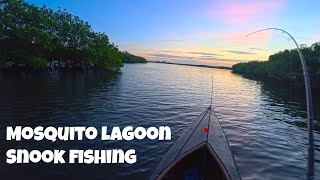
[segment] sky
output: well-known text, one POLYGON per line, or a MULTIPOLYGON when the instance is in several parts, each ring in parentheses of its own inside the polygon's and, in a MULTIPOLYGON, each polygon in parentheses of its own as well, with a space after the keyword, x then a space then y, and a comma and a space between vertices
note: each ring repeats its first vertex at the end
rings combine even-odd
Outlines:
POLYGON ((27 2, 40 6, 44 5, 56 10, 60 7, 88 22, 92 25, 93 30, 99 32, 106 32, 111 42, 115 43, 123 51, 127 51, 133 54, 141 56, 151 61, 166 61, 178 63, 213 65, 218 66, 231 66, 236 63, 257 60, 263 61, 268 60, 269 55, 285 49, 292 49, 296 46, 288 36, 278 31, 265 31, 245 37, 245 35, 260 29, 274 27, 284 29, 293 35, 298 43, 308 45, 320 41, 320 25, 319 21, 320 13, 320 1, 316 0, 213 0, 89 0, 79 0, 75 1, 69 0, 27 0, 27 2))

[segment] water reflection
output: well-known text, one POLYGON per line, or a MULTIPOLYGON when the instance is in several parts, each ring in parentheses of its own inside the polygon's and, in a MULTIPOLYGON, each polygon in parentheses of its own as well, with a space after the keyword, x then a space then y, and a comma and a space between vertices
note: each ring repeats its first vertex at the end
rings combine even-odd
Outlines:
MULTIPOLYGON (((58 175, 66 179, 125 179, 129 176, 134 179, 145 179, 149 177, 161 159, 174 142, 190 123, 210 104, 211 82, 213 76, 214 89, 213 100, 214 108, 226 133, 243 179, 305 179, 306 154, 307 140, 305 111, 303 95, 295 94, 289 86, 285 87, 276 84, 251 80, 234 74, 227 70, 147 63, 149 64, 132 64, 124 66, 122 74, 68 73, 61 73, 55 72, 43 76, 35 74, 14 76, 9 74, 0 76, 0 119, 1 145, 0 174, 5 177, 37 179, 49 178, 58 175), (172 130, 172 141, 151 141, 147 140, 126 142, 112 141, 103 142, 98 139, 93 141, 51 142, 44 141, 40 142, 24 141, 18 143, 5 141, 5 127, 10 125, 55 126, 94 126, 98 128, 102 126, 156 126, 169 125, 172 130), (126 150, 131 148, 136 149, 138 160, 136 164, 98 165, 83 166, 79 165, 69 165, 55 166, 51 164, 44 164, 12 166, 5 164, 5 151, 10 148, 44 149, 48 148, 65 149, 105 149, 120 148, 126 150)), ((319 171, 319 133, 316 133, 316 171, 319 171)))
MULTIPOLYGON (((284 114, 290 115, 286 118, 281 120, 296 126, 300 127, 307 128, 307 124, 306 117, 307 119, 306 104, 305 91, 304 87, 298 86, 294 82, 290 81, 285 81, 281 82, 268 79, 258 80, 261 85, 261 91, 265 96, 264 101, 268 102, 268 107, 274 111, 278 111, 284 114)), ((318 110, 320 106, 319 100, 320 96, 317 92, 317 88, 312 90, 314 109, 315 127, 315 131, 319 132, 320 129, 318 121, 320 116, 320 112, 318 110)))
POLYGON ((65 112, 71 110, 78 110, 88 108, 87 103, 89 103, 88 95, 96 89, 102 88, 108 91, 108 87, 112 87, 119 77, 119 74, 115 74, 102 72, 61 72, 55 71, 53 72, 38 74, 40 73, 23 73, 19 74, 7 73, 2 73, 0 76, 0 93, 0 103, 2 119, 3 125, 12 125, 18 123, 22 125, 33 125, 36 123, 48 123, 47 118, 54 118, 56 121, 56 116, 55 112, 59 111, 59 116, 63 117, 65 112), (10 119, 10 121, 3 121, 6 117, 10 119))

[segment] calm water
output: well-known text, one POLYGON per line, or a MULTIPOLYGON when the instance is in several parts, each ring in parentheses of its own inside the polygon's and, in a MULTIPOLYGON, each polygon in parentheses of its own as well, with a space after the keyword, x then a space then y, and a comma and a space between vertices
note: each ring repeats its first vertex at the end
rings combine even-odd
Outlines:
MULTIPOLYGON (((21 75, 17 76, 7 75, 0 76, 0 137, 1 144, 0 175, 6 179, 42 179, 57 176, 66 179, 129 179, 148 179, 160 160, 183 131, 210 103, 211 81, 212 75, 214 86, 213 102, 215 109, 227 136, 243 179, 305 179, 307 137, 304 98, 303 93, 297 91, 289 84, 277 84, 273 82, 260 82, 248 79, 233 74, 228 70, 224 70, 150 63, 148 64, 125 65, 121 74, 81 73, 59 73, 55 72, 48 75, 21 75), (90 141, 61 142, 35 141, 10 142, 5 141, 5 127, 14 125, 31 126, 125 126, 129 125, 146 127, 167 125, 171 127, 173 140, 169 141, 136 140, 127 142, 94 140, 90 141), (43 149, 106 149, 121 148, 125 150, 133 148, 137 151, 138 162, 133 165, 120 164, 88 165, 69 165, 35 164, 5 165, 5 153, 9 148, 43 149)), ((320 145, 319 124, 315 135, 316 145, 316 176, 320 176, 320 145)), ((320 106, 316 104, 315 110, 318 119, 320 106)), ((319 97, 315 97, 315 101, 319 101, 319 97)))

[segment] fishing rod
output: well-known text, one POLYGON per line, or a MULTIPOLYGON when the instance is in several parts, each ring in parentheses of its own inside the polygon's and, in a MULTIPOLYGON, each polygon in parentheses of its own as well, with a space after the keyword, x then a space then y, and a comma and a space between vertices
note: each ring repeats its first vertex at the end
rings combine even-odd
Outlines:
POLYGON ((296 41, 291 34, 284 30, 279 28, 265 28, 267 29, 262 29, 251 33, 246 35, 245 37, 247 37, 253 34, 258 33, 263 31, 274 30, 280 31, 288 35, 293 41, 297 47, 297 51, 298 51, 303 71, 304 80, 306 95, 307 108, 308 124, 308 153, 307 174, 307 179, 309 180, 313 180, 314 178, 314 133, 313 135, 314 127, 313 106, 312 101, 312 97, 310 83, 309 76, 306 63, 303 55, 296 41))

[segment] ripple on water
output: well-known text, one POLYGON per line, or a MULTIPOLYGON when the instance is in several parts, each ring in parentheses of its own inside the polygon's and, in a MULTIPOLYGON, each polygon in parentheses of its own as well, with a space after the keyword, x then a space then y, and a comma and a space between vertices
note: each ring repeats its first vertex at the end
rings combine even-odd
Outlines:
MULTIPOLYGON (((305 112, 303 95, 291 97, 286 86, 280 86, 273 83, 253 81, 234 74, 226 70, 149 63, 145 64, 125 65, 121 74, 70 73, 62 73, 52 72, 46 79, 31 75, 26 78, 7 76, 0 78, 0 87, 10 87, 0 89, 0 133, 4 135, 6 126, 14 125, 33 126, 39 125, 46 126, 93 126, 98 128, 102 126, 161 126, 166 125, 171 127, 173 141, 153 141, 149 140, 133 141, 103 141, 97 140, 89 141, 57 142, 35 142, 25 141, 18 144, 13 142, 7 142, 0 136, 2 143, 0 151, 4 152, 10 147, 36 148, 41 149, 49 148, 68 149, 108 149, 121 148, 125 150, 133 148, 137 151, 138 162, 132 165, 124 164, 82 166, 78 165, 69 165, 55 166, 47 165, 31 166, 9 166, 0 161, 0 174, 18 179, 29 177, 33 179, 41 179, 56 176, 73 179, 125 179, 129 176, 133 179, 147 179, 174 142, 201 112, 210 104, 211 82, 211 74, 213 78, 213 106, 229 141, 233 153, 243 179, 305 179, 307 139, 305 112)), ((316 173, 320 172, 320 140, 319 132, 315 132, 316 162, 316 173)))

